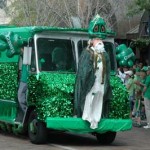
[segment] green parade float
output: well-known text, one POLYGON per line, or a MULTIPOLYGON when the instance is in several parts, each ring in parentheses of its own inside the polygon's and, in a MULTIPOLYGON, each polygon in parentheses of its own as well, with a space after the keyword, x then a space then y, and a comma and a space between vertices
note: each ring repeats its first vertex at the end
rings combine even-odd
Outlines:
POLYGON ((39 27, 35 26, 29 27, 15 27, 7 26, 0 27, 0 126, 1 130, 11 133, 20 134, 27 132, 31 142, 36 144, 45 143, 47 139, 47 130, 52 130, 67 131, 77 133, 89 133, 97 137, 98 141, 102 144, 109 144, 113 142, 116 136, 116 132, 130 130, 132 127, 132 122, 129 117, 129 105, 127 92, 121 81, 116 75, 117 66, 116 59, 116 52, 114 44, 114 39, 115 33, 112 32, 106 29, 106 25, 103 19, 99 17, 99 18, 96 22, 91 21, 89 29, 68 28, 50 27, 39 27), (78 117, 74 117, 74 89, 77 69, 79 64, 78 63, 79 57, 82 51, 87 46, 87 42, 90 36, 100 37, 103 39, 105 48, 109 55, 111 63, 111 75, 110 82, 112 89, 112 97, 109 106, 109 113, 107 117, 103 117, 99 123, 97 129, 91 129, 89 123, 78 117), (15 120, 17 116, 19 104, 18 103, 18 88, 20 80, 20 73, 19 69, 21 54, 20 49, 24 46, 23 65, 28 66, 28 82, 27 80, 28 88, 26 98, 28 108, 23 119, 23 122, 18 123, 15 120))

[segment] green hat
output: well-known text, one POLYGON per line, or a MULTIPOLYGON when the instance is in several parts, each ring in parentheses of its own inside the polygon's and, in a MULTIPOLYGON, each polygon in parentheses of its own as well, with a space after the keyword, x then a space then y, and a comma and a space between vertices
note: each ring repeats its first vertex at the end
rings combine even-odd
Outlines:
POLYGON ((90 38, 98 38, 105 39, 107 35, 106 27, 106 23, 102 17, 101 18, 98 14, 93 18, 95 19, 91 20, 88 28, 88 31, 90 38))
POLYGON ((142 71, 146 71, 150 70, 150 66, 144 66, 142 69, 142 71))

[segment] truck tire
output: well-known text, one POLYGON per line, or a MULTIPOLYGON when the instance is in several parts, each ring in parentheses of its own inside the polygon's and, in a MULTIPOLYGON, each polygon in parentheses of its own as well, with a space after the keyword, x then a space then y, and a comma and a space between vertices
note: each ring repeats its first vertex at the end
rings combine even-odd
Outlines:
POLYGON ((47 142, 47 131, 45 123, 40 121, 37 119, 37 115, 35 111, 32 111, 29 117, 28 126, 28 135, 31 142, 35 144, 43 144, 47 142))
POLYGON ((111 131, 104 133, 96 133, 96 137, 99 143, 103 145, 108 145, 112 143, 115 139, 116 135, 116 132, 109 132, 111 131))

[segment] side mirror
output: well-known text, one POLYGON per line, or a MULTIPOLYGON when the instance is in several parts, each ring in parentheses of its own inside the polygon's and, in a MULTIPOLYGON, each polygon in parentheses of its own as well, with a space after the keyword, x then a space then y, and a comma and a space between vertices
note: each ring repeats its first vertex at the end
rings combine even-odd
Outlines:
POLYGON ((32 47, 24 47, 23 56, 23 64, 26 65, 31 65, 31 57, 32 51, 32 47))

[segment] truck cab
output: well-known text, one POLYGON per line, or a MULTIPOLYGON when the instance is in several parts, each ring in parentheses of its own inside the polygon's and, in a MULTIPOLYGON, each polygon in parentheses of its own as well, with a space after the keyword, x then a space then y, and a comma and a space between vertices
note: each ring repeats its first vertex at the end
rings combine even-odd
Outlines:
POLYGON ((22 133, 27 131, 30 139, 32 143, 38 144, 46 142, 47 138, 47 130, 69 131, 79 133, 89 133, 96 136, 99 142, 103 144, 109 144, 113 142, 118 131, 123 131, 130 130, 132 126, 132 122, 129 118, 129 108, 126 91, 120 80, 115 76, 117 65, 116 66, 114 38, 113 34, 108 32, 107 36, 104 40, 105 49, 109 56, 111 65, 111 84, 113 91, 113 96, 110 105, 110 111, 107 118, 102 118, 97 129, 91 129, 88 123, 80 118, 74 116, 73 107, 75 81, 79 63, 79 58, 82 52, 82 50, 86 48, 89 37, 87 29, 73 29, 65 28, 43 27, 12 27, 8 28, 0 28, 0 42, 1 46, 0 65, 1 74, 0 79, 0 85, 1 89, 0 94, 0 128, 15 133, 22 133), (14 122, 18 112, 18 86, 20 81, 19 78, 19 66, 20 58, 22 57, 19 50, 23 46, 25 46, 26 54, 22 65, 27 65, 29 69, 28 71, 29 75, 27 83, 28 85, 28 89, 26 94, 27 108, 23 121, 19 123, 14 122), (121 104, 122 108, 115 107, 121 104))

